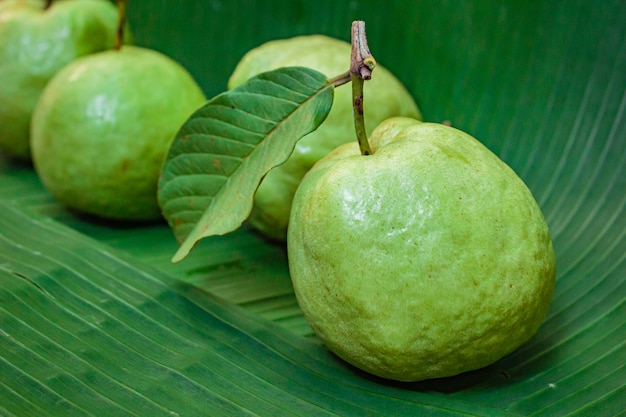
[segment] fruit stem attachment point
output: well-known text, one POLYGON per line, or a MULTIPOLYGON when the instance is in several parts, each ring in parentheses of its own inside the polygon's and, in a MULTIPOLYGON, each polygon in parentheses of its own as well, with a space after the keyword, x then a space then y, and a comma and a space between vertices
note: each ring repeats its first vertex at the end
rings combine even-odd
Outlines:
POLYGON ((117 31, 114 48, 116 50, 120 50, 122 46, 124 37, 124 32, 126 24, 126 6, 127 0, 117 0, 116 3, 118 14, 117 31))
POLYGON ((48 10, 51 6, 53 2, 53 0, 46 0, 44 4, 44 10, 48 10))
POLYGON ((356 134, 360 149, 362 155, 371 155, 372 151, 368 141, 364 122, 363 91, 364 81, 371 79, 371 74, 376 65, 376 62, 369 49, 366 36, 364 21, 353 21, 352 26, 351 37, 352 47, 350 71, 349 70, 352 86, 353 114, 356 134))

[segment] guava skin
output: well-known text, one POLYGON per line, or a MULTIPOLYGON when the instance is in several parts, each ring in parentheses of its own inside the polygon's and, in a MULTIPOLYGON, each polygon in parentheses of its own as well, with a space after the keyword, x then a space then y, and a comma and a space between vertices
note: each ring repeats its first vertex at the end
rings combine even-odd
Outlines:
POLYGON ((49 9, 44 10, 44 1, 30 0, 21 1, 3 0, 0 12, 0 151, 18 159, 30 160, 29 139, 29 128, 32 112, 44 87, 55 73, 78 57, 112 48, 116 39, 118 13, 114 5, 109 1, 97 0, 56 0, 49 9))
POLYGON ((73 209, 103 218, 123 220, 148 220, 160 218, 161 213, 157 203, 157 185, 161 167, 171 143, 180 127, 193 112, 205 103, 205 95, 187 70, 170 58, 156 51, 125 45, 120 51, 112 50, 90 55, 76 60, 58 73, 45 88, 33 114, 31 138, 33 164, 43 184, 60 202, 73 209))
MULTIPOLYGON (((269 172, 265 177, 255 195, 253 211, 248 219, 249 223, 267 237, 280 242, 285 240, 293 195, 303 176, 317 161, 339 145, 355 139, 355 133, 352 114, 351 87, 347 85, 336 88, 332 108, 324 123, 315 131, 300 139, 287 162, 269 172)), ((305 66, 316 70, 331 78, 349 70, 351 47, 349 43, 322 35, 309 35, 271 41, 249 51, 240 61, 229 80, 228 87, 233 88, 243 83, 253 76, 259 73, 286 66, 305 66)), ((382 66, 378 65, 375 69, 371 80, 366 82, 364 88, 364 95, 370 105, 365 107, 365 120, 367 133, 371 132, 381 121, 394 116, 404 116, 421 119, 421 115, 415 101, 398 79, 382 66)))
POLYGON ((402 381, 415 381, 450 376, 489 365, 513 351, 534 335, 547 314, 555 283, 555 256, 549 231, 541 211, 525 184, 507 165, 471 136, 450 127, 403 118, 393 118, 382 123, 369 138, 375 154, 362 157, 356 143, 342 145, 317 163, 304 177, 294 197, 287 242, 290 273, 299 304, 315 332, 331 351, 355 366, 380 377, 402 381))

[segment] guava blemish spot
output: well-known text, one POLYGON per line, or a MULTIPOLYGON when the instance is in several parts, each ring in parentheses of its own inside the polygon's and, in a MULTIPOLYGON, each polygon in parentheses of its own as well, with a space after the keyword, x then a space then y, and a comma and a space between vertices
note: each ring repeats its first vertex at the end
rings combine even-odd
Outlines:
POLYGON ((355 108, 358 112, 358 114, 362 115, 363 113, 363 97, 362 95, 358 95, 355 99, 355 108))
POLYGON ((212 165, 217 169, 221 169, 222 167, 221 159, 220 161, 218 158, 214 158, 212 161, 212 165))
POLYGON ((129 165, 129 161, 127 159, 123 159, 121 165, 121 171, 123 172, 127 171, 129 165))
POLYGON ((450 158, 459 160, 460 161, 468 165, 471 165, 469 160, 460 152, 457 150, 443 144, 439 143, 435 143, 434 146, 435 146, 443 153, 450 158))

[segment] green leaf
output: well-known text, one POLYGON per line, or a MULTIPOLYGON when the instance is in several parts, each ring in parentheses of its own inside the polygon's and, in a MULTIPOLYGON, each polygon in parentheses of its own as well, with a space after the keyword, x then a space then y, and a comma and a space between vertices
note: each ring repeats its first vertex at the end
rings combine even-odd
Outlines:
POLYGON ((323 122, 331 108, 333 97, 333 86, 324 75, 311 69, 299 67, 286 67, 257 75, 238 87, 215 97, 193 114, 181 128, 173 142, 163 167, 158 192, 159 204, 178 241, 182 243, 173 259, 174 263, 184 258, 200 239, 214 235, 222 235, 239 228, 252 209, 254 194, 266 172, 287 160, 299 139, 314 130, 323 122))

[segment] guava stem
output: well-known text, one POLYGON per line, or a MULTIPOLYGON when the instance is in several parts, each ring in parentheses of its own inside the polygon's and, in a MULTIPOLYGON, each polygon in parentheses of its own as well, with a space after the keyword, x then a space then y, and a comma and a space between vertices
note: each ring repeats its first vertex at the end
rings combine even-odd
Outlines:
POLYGON ((366 34, 364 21, 353 21, 351 35, 352 47, 350 73, 352 84, 353 115, 356 134, 360 149, 362 155, 371 155, 372 151, 367 138, 364 120, 364 100, 363 89, 364 81, 371 79, 372 72, 376 65, 376 62, 369 49, 366 34))
POLYGON ((364 80, 356 75, 351 74, 352 84, 353 114, 355 130, 360 150, 362 155, 371 155, 372 153, 367 137, 364 120, 363 109, 363 90, 364 80))
POLYGON ((44 10, 46 10, 50 8, 53 2, 53 0, 46 0, 44 4, 44 10))
POLYGON ((118 14, 117 31, 114 48, 116 50, 120 50, 123 44, 124 32, 126 24, 126 6, 127 0, 117 0, 116 5, 118 10, 118 14))

